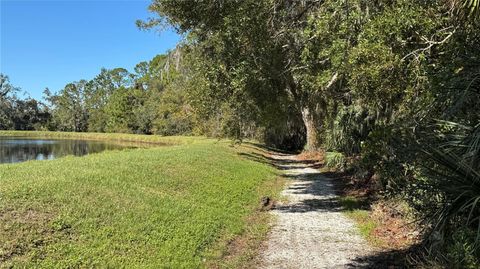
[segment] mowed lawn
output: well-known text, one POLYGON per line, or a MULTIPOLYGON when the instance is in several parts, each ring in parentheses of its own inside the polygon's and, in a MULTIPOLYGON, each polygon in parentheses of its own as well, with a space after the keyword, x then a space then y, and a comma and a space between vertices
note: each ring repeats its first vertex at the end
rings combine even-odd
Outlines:
POLYGON ((188 138, 189 143, 181 145, 107 152, 80 157, 67 157, 49 161, 33 161, 22 163, 0 165, 0 267, 20 267, 65 268, 69 267, 156 268, 199 268, 211 266, 212 261, 220 261, 231 240, 256 228, 266 232, 265 218, 259 222, 247 221, 253 216, 264 213, 259 211, 259 202, 262 196, 275 196, 281 188, 275 171, 271 166, 243 158, 229 143, 203 139, 193 142, 193 138, 188 138))

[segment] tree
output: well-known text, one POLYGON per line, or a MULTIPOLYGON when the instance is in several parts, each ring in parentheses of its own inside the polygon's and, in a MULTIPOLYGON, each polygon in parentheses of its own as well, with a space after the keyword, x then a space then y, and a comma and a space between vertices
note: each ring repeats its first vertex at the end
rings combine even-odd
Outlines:
POLYGON ((47 96, 45 97, 53 106, 53 120, 58 130, 63 131, 85 132, 88 128, 88 112, 86 108, 84 92, 88 81, 82 80, 80 81, 67 84, 57 95, 50 95, 49 91, 46 91, 47 96))
POLYGON ((130 73, 122 68, 118 68, 109 70, 102 68, 99 74, 85 85, 85 93, 84 91, 86 109, 88 112, 88 130, 95 132, 104 132, 107 124, 107 116, 105 110, 105 108, 111 95, 120 87, 129 87, 131 84, 130 73))
POLYGON ((9 129, 13 126, 13 122, 12 122, 10 117, 12 109, 11 97, 9 95, 19 90, 10 84, 8 76, 4 75, 5 74, 0 74, 0 129, 9 129))
POLYGON ((15 87, 14 86, 10 84, 9 78, 8 76, 1 73, 0 76, 0 98, 8 98, 6 97, 10 94, 14 94, 15 92, 19 91, 19 88, 15 87))
POLYGON ((47 107, 43 104, 31 98, 24 100, 18 98, 15 93, 19 91, 20 89, 10 84, 8 76, 0 74, 0 129, 3 130, 11 129, 18 130, 30 130, 46 128, 47 123, 50 119, 50 115, 47 107))
POLYGON ((260 115, 256 116, 259 122, 269 117, 270 113, 278 114, 282 107, 290 107, 283 102, 292 103, 297 113, 303 112, 305 124, 308 133, 307 142, 309 147, 314 148, 318 143, 313 122, 314 114, 310 112, 309 96, 293 78, 291 66, 298 55, 297 47, 292 47, 291 38, 295 35, 290 31, 286 31, 276 26, 279 21, 286 25, 295 18, 303 19, 303 9, 308 9, 310 5, 296 4, 296 2, 273 3, 265 1, 204 1, 200 3, 190 3, 182 1, 165 1, 160 0, 152 2, 150 9, 158 14, 159 18, 138 24, 145 28, 151 28, 166 22, 172 25, 181 32, 188 32, 205 63, 203 67, 209 67, 203 72, 209 83, 209 87, 204 89, 206 95, 212 94, 224 99, 223 104, 229 104, 236 120, 232 121, 234 127, 240 130, 242 125, 240 118, 246 122, 250 121, 252 116, 250 112, 253 104, 260 115), (274 13, 269 12, 275 9, 279 11, 274 13))
POLYGON ((117 89, 110 97, 105 107, 105 111, 107 119, 105 130, 108 132, 117 132, 130 133, 134 131, 136 124, 134 115, 133 111, 137 106, 137 101, 139 101, 132 90, 122 87, 117 89))

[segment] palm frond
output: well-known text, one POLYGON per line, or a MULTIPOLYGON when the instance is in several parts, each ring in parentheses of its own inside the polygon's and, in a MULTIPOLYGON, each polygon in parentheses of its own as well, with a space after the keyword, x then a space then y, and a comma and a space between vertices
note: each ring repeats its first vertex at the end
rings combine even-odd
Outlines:
POLYGON ((450 4, 453 10, 454 10, 458 13, 466 14, 467 16, 471 18, 476 19, 480 18, 480 0, 449 0, 450 4))
POLYGON ((477 230, 477 235, 475 241, 476 247, 480 246, 480 174, 479 163, 480 141, 480 123, 472 127, 457 123, 443 121, 439 123, 443 131, 450 130, 447 132, 441 132, 440 139, 444 141, 438 148, 430 148, 425 151, 432 162, 431 166, 427 170, 433 185, 440 197, 438 207, 430 216, 434 231, 445 234, 459 225, 471 230, 477 230))

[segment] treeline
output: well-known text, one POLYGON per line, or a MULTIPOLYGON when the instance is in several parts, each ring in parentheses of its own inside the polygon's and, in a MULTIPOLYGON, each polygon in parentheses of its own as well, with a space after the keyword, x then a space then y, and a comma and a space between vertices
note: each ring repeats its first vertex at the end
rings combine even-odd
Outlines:
POLYGON ((178 62, 180 51, 179 49, 168 55, 159 55, 148 62, 142 62, 136 65, 134 74, 122 68, 117 68, 110 70, 102 69, 100 73, 90 81, 82 80, 66 85, 64 89, 53 95, 48 90, 45 94, 51 108, 52 119, 50 128, 61 131, 90 132, 114 132, 169 135, 176 134, 186 134, 192 132, 192 124, 188 116, 189 107, 187 103, 183 101, 185 92, 183 88, 178 86, 184 78, 177 78, 181 71, 181 67, 178 62))
POLYGON ((400 0, 378 1, 355 0, 295 1, 286 0, 200 1, 154 0, 149 8, 159 16, 147 21, 139 21, 138 25, 144 29, 171 26, 187 36, 185 46, 189 48, 190 65, 188 99, 195 112, 206 126, 214 127, 225 135, 237 138, 256 136, 277 147, 313 150, 321 148, 332 153, 337 163, 355 173, 359 184, 370 185, 380 196, 399 198, 408 202, 415 211, 424 228, 423 243, 428 257, 451 268, 478 267, 480 255, 480 44, 479 0, 400 0))
POLYGON ((7 76, 2 74, 2 89, 0 129, 65 131, 76 132, 113 132, 168 135, 179 134, 190 134, 193 130, 190 109, 185 99, 185 89, 180 86, 185 77, 179 75, 183 70, 180 64, 181 48, 166 55, 158 55, 150 61, 137 64, 132 74, 123 68, 116 68, 109 70, 103 68, 97 76, 90 80, 81 80, 69 83, 60 91, 53 93, 47 88, 44 92, 44 103, 30 98, 26 100, 19 99, 15 94, 20 90, 10 84, 7 76))

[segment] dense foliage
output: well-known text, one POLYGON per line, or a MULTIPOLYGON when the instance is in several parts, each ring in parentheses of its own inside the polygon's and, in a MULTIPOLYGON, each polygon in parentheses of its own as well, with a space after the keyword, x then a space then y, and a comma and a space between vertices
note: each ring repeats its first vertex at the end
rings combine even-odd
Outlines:
POLYGON ((479 183, 480 107, 480 35, 478 17, 479 1, 408 1, 404 0, 384 1, 342 0, 312 1, 203 1, 199 2, 154 0, 149 8, 159 16, 138 24, 145 29, 170 24, 190 38, 188 45, 196 54, 198 82, 193 100, 201 105, 200 113, 209 121, 224 117, 223 126, 237 137, 248 135, 253 125, 266 141, 280 146, 306 143, 305 149, 323 148, 349 163, 349 167, 366 183, 372 184, 385 196, 402 196, 417 210, 425 228, 425 245, 431 257, 445 263, 460 266, 475 266, 479 260, 480 194, 479 183))

